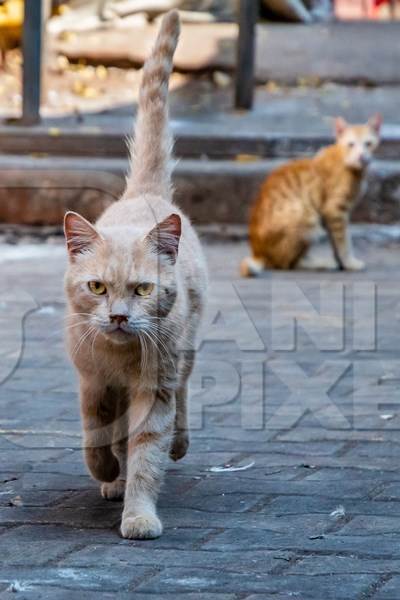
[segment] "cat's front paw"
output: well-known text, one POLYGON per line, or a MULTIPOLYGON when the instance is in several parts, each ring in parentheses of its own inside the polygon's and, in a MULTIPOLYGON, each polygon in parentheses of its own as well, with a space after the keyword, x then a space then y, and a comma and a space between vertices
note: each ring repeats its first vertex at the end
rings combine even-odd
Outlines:
POLYGON ((122 500, 124 496, 125 486, 125 481, 121 479, 117 479, 112 482, 106 482, 101 485, 101 494, 103 498, 107 500, 114 501, 122 500))
POLYGON ((159 537, 162 533, 162 523, 155 514, 146 514, 144 515, 138 515, 134 517, 123 517, 121 525, 121 533, 122 537, 130 539, 153 539, 159 537))
POLYGON ((365 263, 355 257, 351 256, 350 258, 346 260, 344 266, 346 270, 356 271, 360 271, 365 269, 365 263))
POLYGON ((169 454, 171 459, 175 461, 179 460, 185 456, 189 447, 189 436, 187 432, 180 432, 176 433, 171 446, 169 454))

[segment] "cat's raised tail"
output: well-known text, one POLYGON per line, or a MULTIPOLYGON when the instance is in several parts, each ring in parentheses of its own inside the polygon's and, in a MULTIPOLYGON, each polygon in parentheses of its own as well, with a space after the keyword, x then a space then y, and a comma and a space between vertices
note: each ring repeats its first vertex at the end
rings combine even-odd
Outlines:
POLYGON ((171 168, 170 161, 172 149, 172 138, 169 131, 168 122, 168 88, 169 80, 173 67, 173 57, 178 41, 180 30, 180 23, 178 11, 174 10, 167 13, 162 20, 158 35, 150 57, 146 60, 143 70, 143 75, 138 104, 138 112, 134 132, 134 137, 130 143, 130 157, 131 162, 130 173, 127 179, 127 185, 125 197, 139 196, 145 194, 159 195, 168 198, 171 194, 171 168))

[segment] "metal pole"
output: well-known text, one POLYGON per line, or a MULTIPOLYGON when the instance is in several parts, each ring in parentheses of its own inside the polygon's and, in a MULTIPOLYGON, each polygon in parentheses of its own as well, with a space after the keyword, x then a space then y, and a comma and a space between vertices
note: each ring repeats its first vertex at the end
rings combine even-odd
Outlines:
POLYGON ((235 97, 235 106, 239 109, 251 109, 253 104, 254 86, 255 41, 256 24, 258 15, 258 0, 240 0, 239 7, 239 32, 237 56, 236 84, 235 97))
POLYGON ((24 7, 23 46, 23 100, 22 123, 30 125, 38 123, 40 119, 41 72, 42 35, 43 23, 42 0, 25 0, 24 7))

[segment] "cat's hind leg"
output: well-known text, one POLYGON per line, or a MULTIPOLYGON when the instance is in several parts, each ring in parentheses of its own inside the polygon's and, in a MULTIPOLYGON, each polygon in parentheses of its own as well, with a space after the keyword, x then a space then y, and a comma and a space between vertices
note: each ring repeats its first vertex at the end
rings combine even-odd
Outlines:
POLYGON ((127 459, 128 429, 128 419, 127 404, 121 396, 117 402, 116 417, 113 428, 113 437, 112 452, 118 460, 120 472, 118 478, 111 482, 104 482, 101 486, 101 495, 107 500, 115 501, 122 500, 124 496, 127 474, 127 459))
POLYGON ((320 241, 327 237, 326 234, 321 226, 319 225, 313 227, 307 237, 308 243, 295 265, 295 269, 306 270, 335 270, 337 267, 335 259, 333 255, 328 248, 321 247, 320 241))
POLYGON ((122 500, 124 496, 126 481, 126 466, 127 444, 127 438, 113 444, 112 449, 113 454, 117 457, 120 468, 120 473, 117 479, 111 482, 104 482, 101 486, 101 494, 104 499, 114 501, 122 500))
POLYGON ((337 268, 336 262, 333 256, 317 256, 314 251, 310 251, 299 260, 296 264, 296 269, 303 270, 336 270, 337 268))
POLYGON ((176 406, 175 429, 169 454, 171 459, 175 461, 179 460, 185 456, 189 447, 189 431, 188 424, 187 405, 188 385, 186 382, 176 391, 176 406))
POLYGON ((115 418, 115 410, 107 388, 100 383, 94 378, 82 378, 80 388, 81 410, 83 422, 85 460, 91 475, 96 479, 102 482, 112 482, 118 477, 120 470, 118 461, 111 449, 113 438, 113 426, 115 418))
POLYGON ((176 392, 176 405, 175 428, 170 450, 170 458, 175 461, 179 460, 185 456, 189 447, 189 436, 188 413, 187 401, 188 393, 188 380, 194 367, 194 351, 190 350, 183 352, 178 364, 179 380, 180 382, 176 392))
POLYGON ((101 486, 101 494, 104 499, 111 501, 119 501, 123 500, 125 491, 125 487, 126 483, 124 479, 118 478, 112 482, 104 482, 101 486))

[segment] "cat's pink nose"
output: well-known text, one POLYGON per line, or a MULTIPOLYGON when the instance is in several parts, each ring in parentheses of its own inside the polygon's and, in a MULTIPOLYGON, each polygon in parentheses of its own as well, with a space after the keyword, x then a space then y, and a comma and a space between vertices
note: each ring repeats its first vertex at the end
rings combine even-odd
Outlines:
POLYGON ((119 325, 120 325, 128 320, 128 317, 125 315, 120 315, 116 314, 118 315, 110 315, 110 318, 111 322, 115 322, 119 325))

